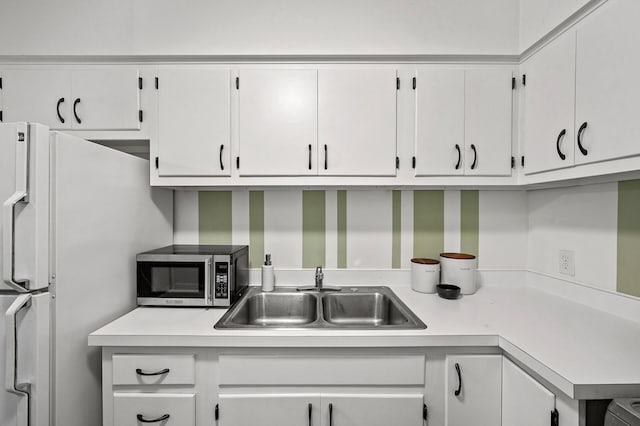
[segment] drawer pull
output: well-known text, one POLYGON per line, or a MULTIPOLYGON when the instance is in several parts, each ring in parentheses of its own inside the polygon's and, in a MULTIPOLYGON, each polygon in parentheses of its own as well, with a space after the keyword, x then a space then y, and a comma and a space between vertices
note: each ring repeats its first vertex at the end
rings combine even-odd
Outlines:
POLYGON ((329 403, 329 426, 333 426, 333 404, 331 403, 329 403))
POLYGON ((458 379, 458 386, 457 390, 455 390, 454 394, 455 396, 459 396, 461 392, 462 388, 462 377, 460 367, 458 363, 455 363, 455 368, 457 373, 458 379))
POLYGON ((166 368, 164 369, 159 371, 153 372, 143 372, 142 369, 136 369, 136 374, 142 376, 155 376, 162 375, 166 374, 170 372, 170 369, 166 368))
POLYGON ((165 414, 157 418, 153 419, 149 419, 145 418, 142 414, 137 414, 137 417, 136 415, 138 421, 144 423, 152 423, 161 422, 166 420, 170 418, 170 414, 165 414))

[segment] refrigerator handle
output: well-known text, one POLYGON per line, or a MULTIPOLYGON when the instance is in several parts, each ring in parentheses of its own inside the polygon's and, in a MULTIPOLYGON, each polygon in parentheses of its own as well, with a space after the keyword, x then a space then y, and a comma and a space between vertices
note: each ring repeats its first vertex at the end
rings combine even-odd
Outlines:
POLYGON ((27 426, 30 426, 31 422, 30 416, 31 406, 30 384, 19 384, 17 379, 18 369, 17 351, 18 347, 17 322, 17 315, 19 311, 30 306, 31 302, 31 294, 23 294, 18 296, 5 313, 6 339, 6 353, 5 384, 6 390, 14 394, 27 398, 27 426))
POLYGON ((3 265, 2 278, 7 284, 19 292, 23 292, 28 291, 29 280, 17 280, 15 277, 15 208, 18 203, 29 203, 30 145, 30 130, 28 124, 25 131, 18 131, 16 143, 16 190, 14 194, 4 202, 2 214, 3 226, 3 265))
POLYGON ((3 272, 2 270, 3 279, 7 284, 19 292, 23 292, 27 291, 29 280, 16 280, 15 275, 15 208, 18 203, 27 201, 27 193, 18 191, 11 196, 3 205, 3 228, 6 232, 3 232, 3 272))

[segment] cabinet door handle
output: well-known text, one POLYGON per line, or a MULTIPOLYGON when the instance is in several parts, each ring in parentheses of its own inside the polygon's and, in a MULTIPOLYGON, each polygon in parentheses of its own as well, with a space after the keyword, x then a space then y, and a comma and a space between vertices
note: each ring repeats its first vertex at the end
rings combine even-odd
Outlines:
POLYGON ((308 169, 311 170, 312 168, 312 146, 310 143, 308 146, 308 169))
POLYGON ((162 375, 166 374, 170 372, 170 369, 166 368, 165 369, 153 372, 143 372, 142 369, 136 369, 136 374, 142 376, 155 376, 162 375))
POLYGON ((136 415, 138 421, 144 423, 152 423, 161 422, 166 420, 170 418, 170 414, 165 414, 159 417, 153 419, 149 419, 145 418, 142 414, 137 414, 137 417, 136 415))
POLYGON ((65 102, 65 98, 63 97, 58 100, 56 107, 57 116, 58 116, 60 122, 64 124, 65 123, 65 119, 63 118, 61 114, 60 109, 61 104, 65 102))
POLYGON ((329 403, 329 426, 333 426, 333 407, 332 403, 329 403))
POLYGON ((560 150, 560 143, 562 139, 565 135, 566 133, 566 129, 563 129, 559 134, 557 138, 557 141, 556 146, 557 152, 561 160, 565 160, 566 159, 566 155, 560 150))
POLYGON ((223 157, 224 144, 220 145, 219 156, 220 169, 223 170, 224 170, 223 157))
POLYGON ((460 367, 458 363, 455 363, 455 368, 457 373, 458 379, 458 386, 457 390, 455 390, 454 394, 455 396, 459 396, 461 392, 462 384, 462 380, 460 367))
POLYGON ((82 122, 77 113, 77 106, 80 102, 81 100, 80 98, 76 98, 73 105, 73 113, 76 120, 78 124, 81 124, 82 122))
POLYGON ((312 426, 312 405, 310 402, 308 405, 308 426, 312 426))
POLYGON ((325 154, 324 163, 324 169, 327 170, 328 166, 328 148, 326 144, 324 146, 324 156, 325 154))
POLYGON ((473 171, 476 167, 477 163, 477 152, 476 148, 474 144, 470 144, 472 145, 470 146, 474 154, 474 158, 472 164, 471 163, 471 168, 473 171))
POLYGON ((588 150, 583 147, 582 144, 582 139, 581 141, 583 131, 588 127, 588 123, 584 122, 579 129, 577 136, 577 142, 579 149, 584 156, 588 155, 588 150))
POLYGON ((456 148, 458 154, 458 158, 457 162, 455 166, 456 171, 457 170, 460 168, 461 162, 461 150, 459 144, 456 144, 455 146, 455 150, 456 148))

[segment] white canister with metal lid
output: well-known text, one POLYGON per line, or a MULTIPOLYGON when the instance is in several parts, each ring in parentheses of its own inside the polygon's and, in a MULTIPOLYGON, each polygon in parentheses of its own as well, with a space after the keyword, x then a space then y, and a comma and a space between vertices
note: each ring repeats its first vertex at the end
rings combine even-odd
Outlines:
POLYGON ((477 288, 476 280, 477 266, 477 258, 473 255, 461 253, 440 253, 441 271, 441 283, 455 285, 461 288, 460 294, 469 295, 475 293, 477 288))
POLYGON ((422 258, 411 259, 411 284, 414 291, 425 293, 436 293, 436 287, 440 279, 440 263, 438 260, 422 258))

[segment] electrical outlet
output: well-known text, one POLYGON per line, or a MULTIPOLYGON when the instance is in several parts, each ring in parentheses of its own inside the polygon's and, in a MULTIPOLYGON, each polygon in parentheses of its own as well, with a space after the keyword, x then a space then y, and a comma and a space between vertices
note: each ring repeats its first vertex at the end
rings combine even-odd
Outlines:
POLYGON ((559 250, 559 272, 566 275, 573 276, 575 275, 575 269, 574 252, 569 250, 559 250))

